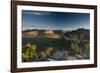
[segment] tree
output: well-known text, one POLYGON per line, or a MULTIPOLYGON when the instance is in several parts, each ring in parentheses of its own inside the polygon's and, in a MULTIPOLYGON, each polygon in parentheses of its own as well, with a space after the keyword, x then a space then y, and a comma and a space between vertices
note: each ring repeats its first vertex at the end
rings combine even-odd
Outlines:
POLYGON ((72 41, 71 46, 71 47, 74 53, 81 53, 81 50, 77 43, 73 43, 72 41))
POLYGON ((27 43, 27 44, 23 46, 22 57, 23 61, 29 61, 36 60, 37 56, 36 47, 37 46, 33 44, 32 46, 30 43, 27 43))
POLYGON ((52 50, 53 52, 53 48, 51 47, 46 48, 43 52, 42 50, 41 55, 42 59, 45 59, 50 57, 51 55, 52 50))

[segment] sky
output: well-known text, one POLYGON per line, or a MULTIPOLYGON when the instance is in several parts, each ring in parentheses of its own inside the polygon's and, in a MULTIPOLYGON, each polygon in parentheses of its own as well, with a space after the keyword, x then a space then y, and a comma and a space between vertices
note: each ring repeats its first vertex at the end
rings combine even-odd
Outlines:
POLYGON ((26 10, 22 10, 22 30, 38 29, 53 30, 74 30, 79 28, 83 28, 88 29, 90 28, 90 14, 88 13, 79 13, 65 12, 55 12, 41 11, 36 11, 26 10))

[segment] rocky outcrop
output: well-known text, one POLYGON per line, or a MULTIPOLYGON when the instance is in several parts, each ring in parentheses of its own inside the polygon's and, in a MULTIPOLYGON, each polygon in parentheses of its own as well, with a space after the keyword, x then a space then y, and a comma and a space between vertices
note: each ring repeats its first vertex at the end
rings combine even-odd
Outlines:
POLYGON ((54 59, 57 60, 67 60, 68 58, 68 52, 66 51, 61 51, 59 50, 58 52, 57 50, 53 56, 54 59))

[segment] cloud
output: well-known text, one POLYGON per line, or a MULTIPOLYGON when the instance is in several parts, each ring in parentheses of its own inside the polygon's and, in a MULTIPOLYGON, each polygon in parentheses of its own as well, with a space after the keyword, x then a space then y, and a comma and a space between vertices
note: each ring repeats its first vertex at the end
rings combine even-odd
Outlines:
POLYGON ((24 14, 37 15, 49 15, 50 13, 51 12, 46 12, 42 11, 44 12, 38 11, 25 11, 21 12, 24 14))
POLYGON ((22 30, 35 29, 42 29, 49 30, 47 29, 52 30, 54 30, 52 29, 54 28, 49 25, 45 26, 47 25, 44 26, 40 25, 36 25, 31 24, 27 25, 23 25, 22 27, 22 30))

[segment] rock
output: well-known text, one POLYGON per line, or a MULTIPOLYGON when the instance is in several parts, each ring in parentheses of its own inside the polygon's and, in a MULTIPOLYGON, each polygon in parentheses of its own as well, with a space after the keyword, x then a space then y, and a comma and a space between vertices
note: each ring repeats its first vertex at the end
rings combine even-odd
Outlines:
POLYGON ((53 56, 54 59, 57 60, 67 60, 68 56, 68 52, 66 51, 56 51, 54 55, 53 56))
POLYGON ((48 58, 48 61, 54 61, 56 60, 52 59, 48 58))
POLYGON ((90 57, 90 49, 87 48, 84 52, 83 55, 84 59, 89 59, 90 57))
POLYGON ((76 59, 83 59, 83 56, 79 54, 75 54, 76 59))
POLYGON ((74 56, 70 56, 69 55, 68 60, 76 60, 76 57, 74 56))

